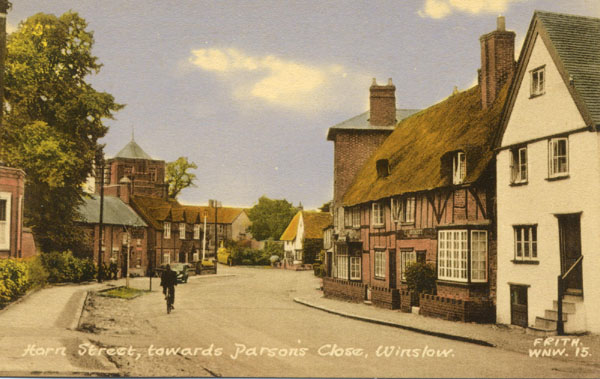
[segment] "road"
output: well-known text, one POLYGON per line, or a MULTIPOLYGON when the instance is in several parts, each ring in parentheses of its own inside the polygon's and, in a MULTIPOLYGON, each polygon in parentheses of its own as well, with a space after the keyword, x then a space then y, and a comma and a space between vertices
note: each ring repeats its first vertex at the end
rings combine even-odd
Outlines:
MULTIPOLYGON (((598 377, 600 372, 589 367, 546 359, 534 359, 522 354, 419 334, 395 328, 349 319, 293 303, 292 298, 316 289, 317 281, 310 272, 296 272, 258 268, 219 267, 220 277, 191 277, 188 283, 177 286, 175 310, 167 316, 162 292, 155 291, 132 300, 99 299, 85 321, 96 326, 95 333, 90 333, 90 339, 96 346, 121 347, 123 355, 108 356, 122 375, 143 376, 255 376, 384 377, 598 377), (391 355, 380 354, 386 350, 391 355)), ((136 281, 137 286, 148 284, 145 279, 136 281)))

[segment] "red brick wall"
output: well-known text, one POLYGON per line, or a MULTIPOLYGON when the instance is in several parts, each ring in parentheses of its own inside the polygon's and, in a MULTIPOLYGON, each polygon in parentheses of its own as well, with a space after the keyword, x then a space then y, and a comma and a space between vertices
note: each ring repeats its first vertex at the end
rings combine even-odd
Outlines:
POLYGON ((439 296, 420 294, 420 314, 433 317, 437 317, 452 321, 475 322, 489 323, 495 321, 495 309, 491 301, 468 301, 448 298, 439 296))
POLYGON ((369 121, 371 125, 378 126, 387 126, 396 124, 396 115, 395 86, 391 84, 391 78, 389 85, 378 85, 374 83, 370 88, 370 114, 369 121))
POLYGON ((379 147, 391 132, 391 130, 363 131, 340 131, 336 132, 334 147, 334 206, 338 206, 341 201, 343 196, 353 181, 355 176, 375 150, 379 147))
POLYGON ((22 213, 22 207, 21 198, 24 198, 24 192, 25 174, 22 170, 5 167, 0 167, 0 192, 10 193, 10 214, 7 214, 10 226, 9 237, 9 248, 0 250, 0 258, 5 257, 21 257, 23 224, 22 213))
POLYGON ((405 290, 401 290, 400 293, 400 307, 401 311, 409 313, 412 312, 412 300, 411 302, 412 291, 405 290))
POLYGON ((365 295, 365 285, 358 282, 353 282, 325 277, 323 280, 323 289, 325 297, 334 298, 356 302, 360 302, 364 301, 365 295))
POLYGON ((396 309, 400 308, 400 291, 397 289, 391 289, 383 287, 371 287, 371 300, 373 304, 379 307, 390 309, 396 309))

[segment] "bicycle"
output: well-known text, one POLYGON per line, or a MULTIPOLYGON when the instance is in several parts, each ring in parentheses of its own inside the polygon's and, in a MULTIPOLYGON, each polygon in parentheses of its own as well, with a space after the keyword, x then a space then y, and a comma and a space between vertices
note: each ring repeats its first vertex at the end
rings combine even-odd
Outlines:
POLYGON ((170 314, 171 310, 175 308, 173 307, 174 299, 174 288, 172 287, 168 287, 167 289, 167 293, 165 297, 167 309, 167 313, 170 314))

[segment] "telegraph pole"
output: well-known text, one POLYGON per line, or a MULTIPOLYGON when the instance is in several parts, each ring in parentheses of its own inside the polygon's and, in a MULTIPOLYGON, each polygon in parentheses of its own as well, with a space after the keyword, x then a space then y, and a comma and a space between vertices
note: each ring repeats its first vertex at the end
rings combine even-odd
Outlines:
POLYGON ((104 192, 104 161, 102 149, 98 153, 97 164, 100 168, 100 199, 99 222, 99 240, 98 263, 98 282, 101 283, 103 279, 103 252, 102 250, 104 238, 103 231, 103 214, 104 192))
POLYGON ((7 37, 6 28, 7 20, 6 22, 7 13, 11 6, 10 2, 7 0, 0 0, 0 96, 1 104, 2 108, 0 108, 0 126, 2 125, 3 115, 4 93, 4 76, 6 53, 7 49, 6 38, 7 37))

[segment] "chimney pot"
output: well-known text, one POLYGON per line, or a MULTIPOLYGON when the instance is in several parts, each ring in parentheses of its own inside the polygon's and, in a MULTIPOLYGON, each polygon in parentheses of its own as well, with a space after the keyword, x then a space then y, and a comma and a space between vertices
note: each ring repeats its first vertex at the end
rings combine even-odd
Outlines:
POLYGON ((389 78, 388 80, 388 84, 389 86, 393 85, 392 78, 389 78))
POLYGON ((497 17, 497 30, 500 31, 504 31, 506 30, 505 21, 505 17, 501 15, 497 17))

